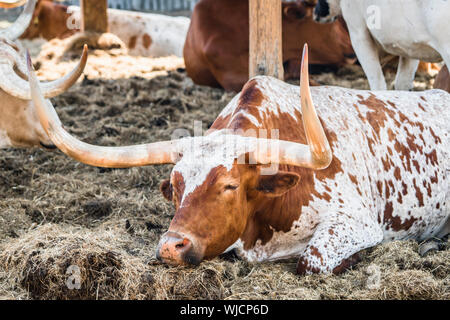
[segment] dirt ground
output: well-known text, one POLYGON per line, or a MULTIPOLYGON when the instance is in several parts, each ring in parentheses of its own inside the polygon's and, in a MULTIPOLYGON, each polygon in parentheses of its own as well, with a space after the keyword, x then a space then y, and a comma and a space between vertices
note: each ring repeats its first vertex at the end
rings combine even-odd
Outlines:
MULTIPOLYGON (((414 241, 397 241, 365 250, 362 254, 362 262, 342 275, 313 275, 300 277, 295 274, 296 260, 256 264, 241 261, 230 255, 204 262, 198 267, 171 267, 159 264, 153 255, 159 238, 167 228, 174 212, 173 206, 162 198, 158 188, 161 181, 168 177, 172 166, 166 165, 127 169, 101 169, 81 164, 56 151, 0 149, 0 298, 5 299, 450 299, 450 243, 444 244, 444 249, 421 258, 418 253, 418 243, 414 241)), ((173 57, 154 59, 126 56, 118 49, 111 52, 91 51, 85 77, 66 93, 52 100, 66 129, 86 142, 102 145, 125 145, 168 139, 175 128, 192 129, 193 120, 202 120, 207 127, 235 94, 195 85, 184 72, 182 59, 173 57)), ((43 80, 55 79, 74 66, 74 56, 61 56, 63 44, 57 41, 49 45, 41 42, 25 43, 32 50, 39 77, 43 80)), ((367 89, 367 82, 360 67, 353 66, 331 73, 311 76, 320 83, 367 89)), ((417 77, 415 84, 417 90, 431 88, 434 76, 423 74, 417 77)), ((391 82, 395 76, 389 73, 388 78, 391 82)))

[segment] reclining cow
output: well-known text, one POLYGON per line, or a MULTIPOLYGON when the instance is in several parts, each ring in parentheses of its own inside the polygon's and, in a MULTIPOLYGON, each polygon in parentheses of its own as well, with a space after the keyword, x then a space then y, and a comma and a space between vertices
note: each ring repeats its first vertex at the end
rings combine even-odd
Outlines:
POLYGON ((319 0, 315 12, 316 20, 322 22, 329 22, 342 14, 347 24, 354 49, 368 79, 371 90, 386 90, 386 82, 379 61, 379 50, 398 56, 400 60, 395 81, 395 90, 409 90, 413 88, 413 80, 420 60, 428 62, 439 62, 443 60, 450 66, 450 26, 448 22, 450 17, 450 1, 432 1, 412 0, 406 1, 390 0, 386 1, 368 0, 319 0))
MULTIPOLYGON (((162 56, 175 55, 181 57, 183 53, 183 48, 190 21, 190 19, 185 17, 173 17, 164 15, 108 9, 108 28, 109 32, 117 36, 126 44, 130 54, 133 55, 157 57, 162 56)), ((79 31, 80 21, 80 7, 76 6, 67 6, 55 3, 50 0, 39 0, 38 5, 34 13, 33 22, 22 37, 26 39, 31 39, 42 37, 48 40, 56 38, 64 39, 74 34, 79 31)))
POLYGON ((300 88, 270 77, 260 76, 252 78, 220 114, 205 137, 196 137, 125 147, 100 147, 81 142, 64 130, 52 105, 44 100, 29 61, 31 91, 42 125, 58 148, 78 161, 94 166, 119 168, 158 164, 175 163, 170 179, 161 184, 162 195, 175 203, 176 212, 168 231, 161 237, 156 257, 169 264, 198 264, 204 259, 211 259, 232 248, 242 257, 251 261, 265 261, 299 256, 298 273, 338 272, 352 263, 360 250, 394 239, 423 239, 442 236, 450 231, 450 191, 449 186, 450 170, 450 113, 450 95, 440 90, 417 92, 362 91, 336 87, 314 87, 309 90, 307 50, 304 50, 300 88), (317 104, 317 116, 313 101, 317 104))
MULTIPOLYGON (((30 21, 33 10, 35 4, 35 0, 31 0, 15 23, 5 30, 0 30, 0 148, 13 147, 29 147, 38 146, 46 148, 54 148, 53 144, 39 122, 33 103, 30 101, 31 97, 28 81, 28 72, 26 66, 25 53, 17 42, 13 41, 22 34, 30 21)), ((87 55, 87 50, 83 55, 80 63, 75 70, 60 80, 43 84, 43 89, 44 97, 49 98, 57 96, 73 85, 81 74, 86 63, 87 55)), ((12 7, 12 4, 8 3, 8 7, 12 7)), ((4 6, 0 1, 0 7, 4 6)))
MULTIPOLYGON (((197 84, 215 87, 222 87, 230 91, 240 91, 248 80, 249 66, 249 8, 248 1, 236 0, 201 0, 195 7, 192 15, 184 49, 184 58, 188 75, 197 84)), ((299 78, 300 60, 298 54, 301 50, 304 43, 308 42, 311 48, 311 64, 338 67, 354 61, 354 55, 349 36, 344 24, 340 21, 327 25, 318 24, 312 20, 312 8, 302 3, 282 2, 283 14, 282 21, 283 27, 283 59, 285 71, 285 79, 299 78)))

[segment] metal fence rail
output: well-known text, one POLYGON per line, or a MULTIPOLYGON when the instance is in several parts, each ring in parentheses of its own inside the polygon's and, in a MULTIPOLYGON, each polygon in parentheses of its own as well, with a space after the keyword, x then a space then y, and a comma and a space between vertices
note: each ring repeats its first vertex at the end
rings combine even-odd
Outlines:
MULTIPOLYGON (((199 0, 108 0, 108 6, 111 8, 127 10, 138 11, 166 12, 177 11, 192 11, 195 5, 199 0)), ((68 0, 62 2, 71 5, 79 5, 79 0, 68 0)))
MULTIPOLYGON (((169 13, 173 11, 192 11, 196 3, 201 0, 108 0, 108 4, 109 8, 128 10, 134 11, 153 12, 164 12, 169 13)), ((17 8, 8 10, 4 9, 0 9, 0 13, 8 13, 8 18, 17 16, 22 10, 22 8, 17 8)), ((60 2, 67 5, 75 5, 79 6, 79 0, 66 0, 60 2)))

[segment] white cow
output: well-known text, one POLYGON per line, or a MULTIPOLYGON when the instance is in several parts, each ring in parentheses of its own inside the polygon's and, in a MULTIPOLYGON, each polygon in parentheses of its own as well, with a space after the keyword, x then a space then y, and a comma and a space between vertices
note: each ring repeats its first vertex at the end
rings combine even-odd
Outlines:
POLYGON ((368 78, 369 83, 372 90, 386 90, 386 85, 378 55, 380 49, 400 58, 395 84, 395 90, 409 90, 413 88, 413 80, 420 60, 431 62, 439 62, 443 60, 450 66, 450 1, 442 0, 318 0, 315 12, 315 19, 320 22, 329 22, 334 20, 338 15, 342 15, 347 23, 352 43, 358 58, 368 78))
MULTIPOLYGON (((173 17, 165 15, 126 11, 122 10, 108 9, 108 26, 109 32, 116 35, 126 44, 131 55, 158 57, 172 55, 183 57, 183 49, 190 22, 190 19, 185 17, 173 17)), ((80 17, 80 8, 76 6, 69 6, 67 12, 73 14, 72 18, 75 19, 74 25, 79 25, 80 17)))

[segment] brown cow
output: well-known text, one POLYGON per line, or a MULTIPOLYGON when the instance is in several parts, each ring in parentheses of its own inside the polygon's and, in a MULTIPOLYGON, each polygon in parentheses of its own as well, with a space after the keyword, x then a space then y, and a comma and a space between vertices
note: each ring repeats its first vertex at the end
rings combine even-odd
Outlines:
MULTIPOLYGON (((249 22, 248 1, 236 0, 201 0, 195 7, 192 15, 190 28, 188 32, 184 49, 184 55, 187 73, 197 84, 223 88, 230 90, 239 91, 248 79, 249 61, 249 22)), ((341 21, 325 25, 314 22, 311 17, 313 8, 299 2, 295 3, 283 2, 283 56, 285 71, 285 79, 298 78, 300 62, 299 53, 307 41, 311 49, 310 60, 311 64, 342 66, 350 60, 354 55, 349 36, 345 26, 341 21)))
POLYGON ((439 89, 445 90, 450 93, 450 76, 449 71, 447 66, 445 65, 440 71, 437 76, 434 83, 434 88, 439 89))

